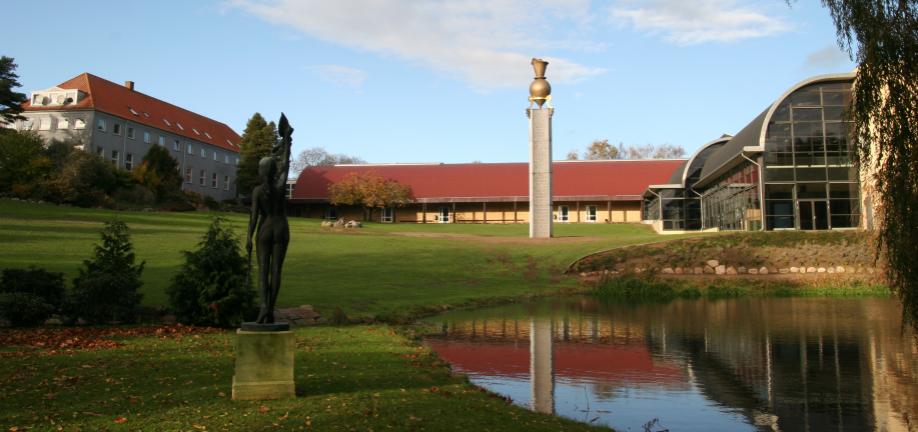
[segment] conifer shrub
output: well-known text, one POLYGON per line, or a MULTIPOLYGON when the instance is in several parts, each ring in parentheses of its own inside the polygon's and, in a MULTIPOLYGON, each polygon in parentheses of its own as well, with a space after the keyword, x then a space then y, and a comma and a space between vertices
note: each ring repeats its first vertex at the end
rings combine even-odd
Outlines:
POLYGON ((167 289, 171 307, 178 321, 186 324, 225 327, 238 325, 246 318, 253 318, 257 312, 255 302, 256 295, 249 269, 250 264, 239 246, 239 240, 233 231, 225 226, 226 220, 222 218, 215 218, 195 250, 184 252, 185 262, 167 289))
POLYGON ((73 288, 69 302, 70 316, 75 319, 79 317, 89 323, 104 323, 113 321, 132 322, 136 319, 138 306, 142 297, 139 290, 142 285, 141 276, 145 263, 137 263, 126 224, 118 219, 106 223, 101 233, 101 243, 95 246, 93 256, 84 262, 73 282, 73 288))

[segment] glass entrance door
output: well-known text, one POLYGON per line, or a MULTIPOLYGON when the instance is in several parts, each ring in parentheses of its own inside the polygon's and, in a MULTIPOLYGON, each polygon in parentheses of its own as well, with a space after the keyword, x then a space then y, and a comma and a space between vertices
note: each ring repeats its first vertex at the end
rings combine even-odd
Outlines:
POLYGON ((797 202, 799 215, 798 219, 800 224, 799 229, 804 230, 827 230, 830 228, 829 223, 828 201, 824 200, 801 200, 797 202))

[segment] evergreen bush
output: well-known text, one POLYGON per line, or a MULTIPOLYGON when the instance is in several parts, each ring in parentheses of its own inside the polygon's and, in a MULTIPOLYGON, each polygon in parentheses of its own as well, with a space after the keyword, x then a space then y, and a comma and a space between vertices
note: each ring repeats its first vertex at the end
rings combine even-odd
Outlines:
POLYGON ((48 303, 38 295, 24 292, 5 292, 0 294, 0 316, 6 319, 14 326, 30 326, 42 324, 54 311, 54 307, 48 303))
POLYGON ((255 302, 256 295, 250 274, 248 260, 241 252, 238 238, 231 229, 225 226, 225 219, 215 218, 195 251, 184 251, 185 262, 167 290, 172 308, 179 322, 187 324, 226 327, 238 325, 247 317, 252 318, 257 312, 255 302))
POLYGON ((53 311, 59 311, 64 304, 66 296, 63 273, 50 272, 44 269, 33 267, 26 269, 4 269, 0 275, 0 293, 24 293, 36 296, 51 307, 53 311))
POLYGON ((135 320, 137 311, 142 295, 138 292, 142 284, 141 277, 145 262, 135 263, 135 256, 126 223, 117 220, 106 223, 101 235, 101 244, 96 245, 93 257, 85 261, 73 283, 73 289, 69 305, 71 318, 81 318, 90 323, 103 323, 112 321, 131 322, 135 320))

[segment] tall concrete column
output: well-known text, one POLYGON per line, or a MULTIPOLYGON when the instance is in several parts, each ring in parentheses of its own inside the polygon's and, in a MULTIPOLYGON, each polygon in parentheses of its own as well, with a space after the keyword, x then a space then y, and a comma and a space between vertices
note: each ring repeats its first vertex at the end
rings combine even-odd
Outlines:
POLYGON ((529 238, 549 238, 553 236, 552 203, 552 124, 553 108, 549 105, 543 109, 543 105, 551 100, 551 88, 544 75, 548 62, 534 58, 532 62, 536 76, 530 87, 530 108, 526 110, 529 118, 530 157, 529 170, 529 201, 530 221, 529 238), (533 103, 537 104, 538 108, 532 109, 533 103))
POLYGON ((533 411, 549 414, 554 414, 554 381, 553 358, 553 324, 551 318, 538 318, 532 317, 530 324, 530 380, 532 396, 531 407, 533 411))

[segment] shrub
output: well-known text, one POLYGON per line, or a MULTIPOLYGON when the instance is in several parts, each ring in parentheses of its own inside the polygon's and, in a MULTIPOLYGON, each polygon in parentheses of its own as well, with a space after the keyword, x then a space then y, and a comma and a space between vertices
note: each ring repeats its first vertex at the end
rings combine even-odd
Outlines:
POLYGON ((0 134, 0 194, 11 193, 22 198, 29 198, 36 183, 50 170, 51 162, 43 153, 43 147, 44 143, 38 135, 32 132, 15 132, 0 134))
POLYGON ((220 210, 220 204, 217 200, 210 196, 205 196, 203 199, 203 204, 210 210, 215 211, 220 210))
POLYGON ((180 194, 181 186, 183 181, 179 172, 179 164, 166 148, 159 146, 152 146, 145 155, 141 163, 132 173, 134 180, 148 189, 155 195, 155 199, 160 202, 170 199, 180 194))
POLYGON ((225 220, 221 218, 215 218, 199 244, 197 250, 184 252, 185 262, 167 290, 172 308, 180 322, 187 324, 227 327, 237 325, 247 317, 252 317, 256 312, 255 299, 256 295, 250 274, 248 260, 241 252, 238 239, 231 229, 224 226, 225 220))
POLYGON ((10 321, 11 325, 16 326, 28 326, 41 324, 51 315, 54 310, 54 306, 50 305, 38 295, 24 292, 6 292, 0 294, 0 315, 10 321))
POLYGON ((142 284, 140 278, 145 263, 135 264, 135 256, 126 224, 122 221, 114 220, 106 224, 101 234, 102 243, 95 246, 93 258, 85 261, 73 283, 73 292, 70 300, 71 316, 75 318, 82 318, 90 323, 102 323, 111 321, 132 322, 136 317, 136 309, 140 302, 142 296, 138 291, 142 284))
POLYGON ((36 296, 51 307, 55 311, 59 311, 65 302, 65 287, 62 273, 57 273, 34 267, 28 269, 5 269, 0 276, 0 293, 22 293, 36 296))

